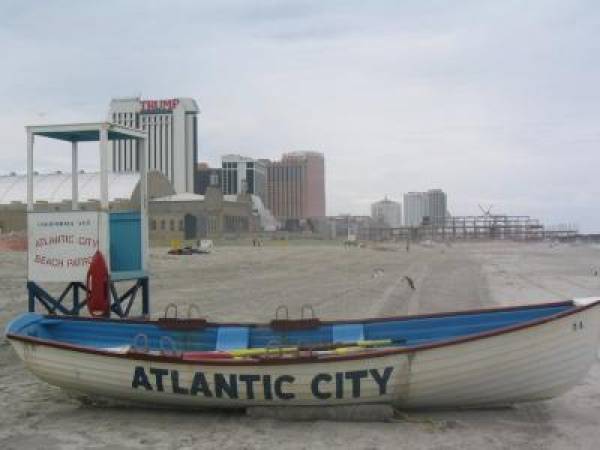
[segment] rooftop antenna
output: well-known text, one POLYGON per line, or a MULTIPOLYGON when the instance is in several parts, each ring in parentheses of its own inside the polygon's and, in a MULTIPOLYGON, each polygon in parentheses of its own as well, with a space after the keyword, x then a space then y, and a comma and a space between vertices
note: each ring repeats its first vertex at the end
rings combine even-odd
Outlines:
POLYGON ((495 232, 496 227, 497 223, 497 217, 492 215, 491 213, 492 207, 493 209, 493 204, 490 204, 486 211, 479 203, 478 205, 483 214, 484 220, 484 224, 489 227, 490 232, 490 236, 491 236, 496 233, 495 232))
POLYGON ((479 209, 482 211, 483 215, 488 217, 491 216, 490 210, 491 211, 493 207, 493 204, 490 204, 486 211, 481 205, 482 204, 478 204, 479 209))

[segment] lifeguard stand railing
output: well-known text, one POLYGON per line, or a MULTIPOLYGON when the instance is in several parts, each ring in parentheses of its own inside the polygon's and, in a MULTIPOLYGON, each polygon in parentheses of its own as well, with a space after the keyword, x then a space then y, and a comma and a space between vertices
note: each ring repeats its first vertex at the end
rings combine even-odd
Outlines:
POLYGON ((40 304, 49 314, 59 313, 77 316, 85 305, 87 290, 85 282, 90 260, 98 249, 103 255, 109 268, 110 312, 120 317, 128 317, 140 290, 142 303, 141 314, 149 315, 149 288, 147 268, 148 250, 147 189, 147 136, 144 131, 106 122, 97 123, 27 126, 27 182, 28 276, 27 286, 29 299, 29 311, 35 311, 36 304, 40 304), (50 211, 35 207, 34 140, 38 136, 70 142, 72 162, 72 202, 70 211, 50 211), (140 169, 139 194, 140 201, 139 210, 111 212, 109 206, 109 141, 132 140, 136 143, 140 169), (82 211, 79 206, 78 161, 78 142, 99 141, 100 172, 99 209, 82 211), (47 285, 62 286, 59 296, 50 294, 47 285), (128 284, 120 294, 118 288, 123 284, 128 284))

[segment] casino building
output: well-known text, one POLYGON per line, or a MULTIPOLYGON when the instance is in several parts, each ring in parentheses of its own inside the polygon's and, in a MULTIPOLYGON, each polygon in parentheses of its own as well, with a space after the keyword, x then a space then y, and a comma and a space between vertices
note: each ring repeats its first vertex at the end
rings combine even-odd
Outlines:
POLYGON ((325 189, 325 162, 323 153, 303 151, 282 154, 281 161, 273 161, 268 165, 267 178, 267 198, 266 205, 272 212, 274 216, 283 222, 293 220, 325 217, 326 208, 325 189))
MULTIPOLYGON (((108 121, 148 131, 148 153, 147 158, 149 170, 159 171, 169 180, 177 193, 194 192, 194 179, 197 162, 197 115, 199 110, 195 100, 188 98, 177 98, 162 100, 143 100, 138 97, 116 99, 111 100, 108 121)), ((112 141, 112 150, 109 156, 109 166, 115 172, 139 172, 138 148, 134 140, 112 141)))

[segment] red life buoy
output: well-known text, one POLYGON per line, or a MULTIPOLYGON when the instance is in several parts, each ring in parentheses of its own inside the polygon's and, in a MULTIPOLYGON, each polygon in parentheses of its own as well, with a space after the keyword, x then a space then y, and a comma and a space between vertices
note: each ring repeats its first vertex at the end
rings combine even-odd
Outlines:
POLYGON ((110 315, 109 285, 108 287, 109 278, 108 269, 104 257, 100 251, 96 251, 91 260, 87 274, 86 281, 86 287, 88 292, 87 299, 87 307, 92 317, 105 317, 110 315))

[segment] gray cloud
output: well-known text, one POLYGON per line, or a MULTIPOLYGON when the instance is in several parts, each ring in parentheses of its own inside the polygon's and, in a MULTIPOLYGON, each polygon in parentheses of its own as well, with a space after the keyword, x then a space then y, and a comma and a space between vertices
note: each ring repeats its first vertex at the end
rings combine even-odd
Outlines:
MULTIPOLYGON (((441 186, 448 191, 451 211, 456 214, 477 213, 477 203, 493 203, 498 212, 535 215, 550 223, 576 221, 587 231, 600 230, 600 214, 594 207, 599 191, 596 181, 600 136, 599 48, 600 6, 595 2, 466 2, 141 2, 3 2, 0 18, 0 48, 7 67, 0 72, 0 97, 5 103, 0 115, 2 170, 24 170, 25 162, 23 124, 104 118, 112 96, 143 94, 144 98, 194 96, 201 106, 200 159, 217 164, 219 155, 233 151, 273 158, 290 149, 313 149, 327 153, 328 212, 367 213, 369 203, 387 194, 398 199, 403 192, 441 186)), ((68 169, 68 151, 56 158, 55 145, 46 143, 38 161, 40 169, 68 169)), ((97 158, 92 148, 83 162, 93 168, 97 158)))

